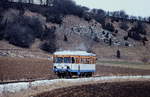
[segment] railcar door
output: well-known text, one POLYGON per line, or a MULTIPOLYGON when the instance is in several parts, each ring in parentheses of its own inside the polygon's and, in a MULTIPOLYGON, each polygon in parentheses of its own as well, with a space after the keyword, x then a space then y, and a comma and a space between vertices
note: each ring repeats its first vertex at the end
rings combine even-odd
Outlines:
POLYGON ((78 76, 80 73, 80 64, 78 64, 78 76))

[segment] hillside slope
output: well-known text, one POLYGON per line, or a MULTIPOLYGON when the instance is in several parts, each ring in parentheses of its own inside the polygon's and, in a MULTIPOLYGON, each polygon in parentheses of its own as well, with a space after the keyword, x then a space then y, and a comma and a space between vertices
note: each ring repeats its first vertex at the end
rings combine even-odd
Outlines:
MULTIPOLYGON (((104 20, 97 20, 98 11, 92 11, 85 17, 87 13, 85 13, 87 9, 78 6, 79 10, 85 9, 82 16, 79 15, 78 11, 74 11, 74 13, 69 13, 71 10, 66 13, 64 11, 56 13, 55 10, 52 14, 49 7, 37 5, 30 4, 12 3, 8 3, 10 6, 1 6, 0 9, 1 10, 0 15, 0 36, 1 34, 0 41, 1 49, 8 49, 12 47, 23 50, 31 50, 35 49, 40 52, 45 53, 41 50, 47 51, 48 53, 52 53, 57 50, 84 50, 96 53, 99 59, 108 60, 116 60, 137 61, 141 61, 148 62, 150 54, 149 48, 150 42, 147 40, 150 40, 150 23, 136 20, 130 20, 115 18, 106 15, 103 19, 99 14, 99 18, 104 20), (116 59, 116 51, 119 49, 121 53, 121 59, 116 59), (94 18, 89 16, 91 13, 94 18), (51 13, 45 13, 49 11, 51 13), (21 4, 22 6, 18 7, 21 4), (38 9, 39 7, 40 11, 38 9)), ((3 50, 0 52, 3 53, 3 50)))

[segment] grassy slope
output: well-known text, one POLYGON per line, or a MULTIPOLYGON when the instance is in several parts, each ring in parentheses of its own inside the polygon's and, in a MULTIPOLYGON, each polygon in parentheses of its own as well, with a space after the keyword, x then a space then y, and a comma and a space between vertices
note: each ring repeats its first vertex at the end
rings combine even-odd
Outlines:
POLYGON ((119 67, 126 68, 137 69, 150 70, 150 64, 148 63, 135 62, 123 61, 98 61, 97 64, 99 64, 103 66, 110 66, 119 67))

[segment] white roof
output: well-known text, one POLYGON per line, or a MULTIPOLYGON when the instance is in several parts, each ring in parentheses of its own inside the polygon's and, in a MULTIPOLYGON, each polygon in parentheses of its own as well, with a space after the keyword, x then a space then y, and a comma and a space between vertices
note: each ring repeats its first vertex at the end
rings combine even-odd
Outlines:
POLYGON ((86 52, 87 51, 58 51, 53 54, 55 55, 73 55, 86 56, 97 56, 95 54, 86 52))

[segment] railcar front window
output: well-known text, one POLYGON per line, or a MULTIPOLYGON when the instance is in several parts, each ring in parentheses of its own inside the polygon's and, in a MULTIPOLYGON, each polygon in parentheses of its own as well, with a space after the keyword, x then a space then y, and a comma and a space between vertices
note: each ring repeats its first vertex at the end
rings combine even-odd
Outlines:
POLYGON ((56 59, 56 63, 63 63, 63 58, 61 57, 57 57, 56 59))

